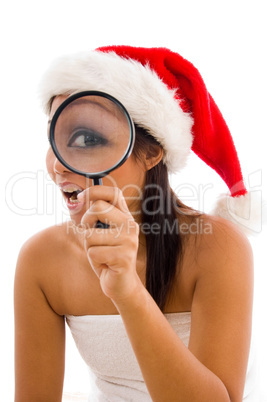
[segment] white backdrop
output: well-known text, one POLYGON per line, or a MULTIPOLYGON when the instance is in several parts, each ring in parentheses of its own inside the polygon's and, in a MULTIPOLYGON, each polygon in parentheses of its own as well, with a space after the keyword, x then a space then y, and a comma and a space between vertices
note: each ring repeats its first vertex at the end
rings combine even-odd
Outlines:
MULTIPOLYGON (((7 402, 13 400, 14 379, 13 366, 13 283, 16 261, 19 250, 25 240, 45 227, 59 223, 67 218, 67 213, 59 194, 47 176, 45 168, 45 156, 47 147, 46 130, 46 119, 40 108, 36 93, 41 75, 53 58, 61 54, 95 48, 102 45, 123 44, 138 46, 164 46, 178 52, 193 62, 200 71, 209 90, 223 113, 234 138, 247 184, 254 191, 262 191, 266 195, 267 169, 265 155, 267 129, 266 124, 267 61, 266 54, 266 41, 267 35, 265 1, 229 0, 222 2, 203 0, 168 0, 162 1, 146 0, 130 2, 123 0, 83 0, 7 1, 1 3, 0 17, 1 49, 1 159, 1 184, 6 196, 1 199, 2 219, 0 288, 1 306, 1 341, 0 345, 1 389, 7 402)), ((209 211, 211 203, 219 193, 228 190, 218 176, 193 155, 186 171, 171 179, 175 189, 183 182, 183 200, 194 207, 209 211), (212 188, 203 193, 203 187, 212 184, 212 188)), ((255 256, 255 296, 253 332, 257 340, 259 361, 265 380, 267 372, 266 288, 267 270, 264 249, 266 241, 266 229, 259 231, 259 236, 252 240, 255 256)), ((68 334, 68 341, 65 391, 86 391, 86 369, 68 334)))

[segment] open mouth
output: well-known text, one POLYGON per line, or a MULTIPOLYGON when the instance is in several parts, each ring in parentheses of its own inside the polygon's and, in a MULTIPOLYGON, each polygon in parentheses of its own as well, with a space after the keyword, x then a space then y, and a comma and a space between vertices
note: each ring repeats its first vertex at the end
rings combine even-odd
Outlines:
POLYGON ((82 190, 78 190, 78 189, 73 191, 68 189, 68 190, 63 189, 62 191, 63 191, 65 197, 72 203, 77 203, 80 201, 77 199, 77 195, 82 192, 82 190))

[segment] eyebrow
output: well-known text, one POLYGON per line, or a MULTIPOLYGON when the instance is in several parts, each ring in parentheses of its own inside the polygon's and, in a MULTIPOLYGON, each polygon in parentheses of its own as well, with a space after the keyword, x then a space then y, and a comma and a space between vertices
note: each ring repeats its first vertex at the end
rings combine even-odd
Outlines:
MULTIPOLYGON (((112 110, 103 104, 96 101, 83 98, 77 98, 77 99, 71 102, 66 106, 69 107, 73 107, 77 105, 86 104, 92 104, 96 105, 100 107, 106 111, 114 115, 117 114, 113 112, 116 110, 120 112, 119 113, 125 116, 124 112, 123 111, 119 106, 116 109, 114 106, 114 110, 112 110)), ((48 121, 48 125, 50 125, 52 120, 53 119, 49 119, 48 121)), ((113 104, 116 105, 114 102, 110 101, 109 102, 112 106, 113 104)), ((102 97, 100 98, 106 100, 106 98, 102 97)))

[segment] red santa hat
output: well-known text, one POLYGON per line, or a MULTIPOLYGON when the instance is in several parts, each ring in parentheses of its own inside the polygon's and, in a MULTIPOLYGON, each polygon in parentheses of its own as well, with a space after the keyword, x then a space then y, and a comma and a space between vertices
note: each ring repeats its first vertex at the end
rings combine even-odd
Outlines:
POLYGON ((228 186, 230 194, 221 197, 214 213, 236 222, 240 224, 245 231, 253 231, 254 224, 261 218, 261 205, 257 202, 259 208, 254 208, 251 196, 245 187, 238 157, 231 134, 221 113, 213 99, 209 93, 199 72, 191 63, 178 54, 164 48, 141 48, 125 46, 110 46, 99 48, 94 51, 80 53, 59 58, 52 65, 43 78, 40 90, 44 109, 48 113, 51 99, 56 95, 71 94, 86 90, 96 90, 106 92, 118 99, 126 108, 133 119, 134 123, 146 129, 162 145, 164 152, 164 161, 170 173, 176 172, 185 166, 187 158, 191 149, 207 164, 216 171, 228 186))

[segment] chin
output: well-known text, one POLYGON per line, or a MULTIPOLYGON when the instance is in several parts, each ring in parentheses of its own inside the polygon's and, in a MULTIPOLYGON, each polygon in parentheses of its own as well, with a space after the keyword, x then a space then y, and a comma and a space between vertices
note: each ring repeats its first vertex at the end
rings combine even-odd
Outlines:
POLYGON ((74 214, 70 213, 70 218, 73 223, 78 226, 79 225, 81 225, 81 222, 83 215, 82 213, 78 213, 74 214))

